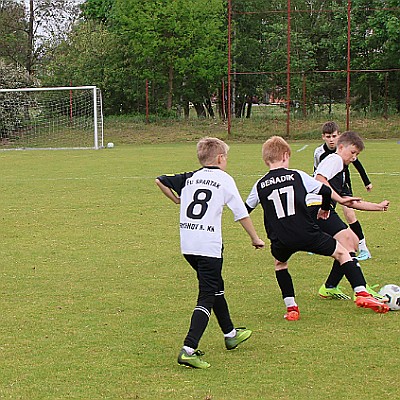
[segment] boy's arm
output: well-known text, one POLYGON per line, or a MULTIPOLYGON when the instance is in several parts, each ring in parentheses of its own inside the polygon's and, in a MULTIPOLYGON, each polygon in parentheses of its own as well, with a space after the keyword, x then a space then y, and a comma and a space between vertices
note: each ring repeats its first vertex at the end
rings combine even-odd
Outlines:
POLYGON ((346 206, 359 210, 366 211, 387 211, 390 203, 388 200, 385 200, 380 203, 376 203, 368 202, 361 200, 362 201, 357 201, 346 206))
POLYGON ((365 187, 366 187, 367 191, 370 191, 372 188, 372 184, 361 162, 357 159, 352 163, 360 175, 365 187))
POLYGON ((250 237, 252 241, 252 245, 257 249, 259 248, 263 248, 265 245, 264 241, 260 239, 255 230, 254 226, 250 217, 249 216, 239 220, 239 221, 250 237))
MULTIPOLYGON (((351 197, 342 197, 337 194, 333 189, 332 192, 332 199, 338 202, 338 203, 354 209, 366 211, 387 211, 389 205, 389 201, 385 200, 380 203, 376 203, 368 202, 364 201, 359 198, 351 197)), ((326 178, 319 174, 318 173, 316 179, 324 183, 329 187, 329 184, 326 179, 326 178)))
MULTIPOLYGON (((356 208, 352 205, 361 200, 361 199, 357 197, 341 197, 330 185, 328 181, 325 177, 320 174, 316 174, 318 175, 314 178, 325 185, 329 188, 331 189, 330 198, 340 204, 345 205, 349 207, 356 208)), ((323 196, 322 192, 320 194, 323 196)), ((323 199, 324 201, 324 196, 323 199)))
POLYGON ((157 178, 155 181, 156 184, 164 194, 164 195, 176 204, 180 204, 180 199, 170 188, 166 186, 157 178))

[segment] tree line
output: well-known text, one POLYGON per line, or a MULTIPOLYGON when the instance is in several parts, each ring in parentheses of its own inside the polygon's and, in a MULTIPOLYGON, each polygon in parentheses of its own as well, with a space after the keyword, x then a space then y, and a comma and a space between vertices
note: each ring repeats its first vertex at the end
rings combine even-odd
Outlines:
MULTIPOLYGON (((146 82, 148 83, 150 112, 162 115, 189 115, 189 104, 193 106, 199 116, 213 115, 212 102, 217 101, 221 114, 226 94, 228 41, 228 1, 218 0, 87 0, 79 4, 71 0, 0 0, 0 87, 94 85, 102 89, 106 114, 123 114, 144 113, 146 105, 146 82)), ((290 25, 290 61, 292 98, 302 102, 306 85, 309 113, 318 105, 328 106, 345 100, 346 92, 348 2, 340 0, 297 0, 291 2, 290 25)), ((287 63, 288 29, 287 1, 232 0, 231 50, 232 58, 232 95, 236 116, 243 116, 246 104, 249 117, 252 103, 285 100, 287 63)), ((351 0, 351 33, 350 48, 352 73, 351 94, 352 108, 380 112, 384 109, 400 114, 400 0, 351 0)))

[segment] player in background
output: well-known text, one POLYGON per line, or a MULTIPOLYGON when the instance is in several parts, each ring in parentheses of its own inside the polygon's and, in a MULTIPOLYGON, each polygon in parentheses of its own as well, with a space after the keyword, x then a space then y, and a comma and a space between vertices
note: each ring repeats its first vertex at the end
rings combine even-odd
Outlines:
MULTIPOLYGON (((325 143, 316 148, 314 152, 314 172, 323 159, 330 154, 335 153, 336 149, 337 141, 340 135, 339 127, 334 121, 328 121, 322 125, 322 138, 325 143)), ((360 262, 371 258, 371 254, 366 244, 366 240, 360 223, 358 220, 354 210, 343 205, 343 212, 346 220, 350 227, 359 239, 358 249, 359 253, 357 258, 360 262)), ((369 193, 372 189, 372 184, 363 166, 360 161, 357 159, 352 163, 360 175, 365 187, 369 193)), ((345 170, 345 181, 348 187, 348 193, 352 195, 352 189, 351 185, 350 172, 348 166, 345 170)))
POLYGON ((192 314, 190 327, 178 357, 179 364, 195 368, 207 368, 211 365, 200 358, 204 353, 197 349, 200 340, 207 326, 212 310, 224 335, 226 348, 230 350, 235 348, 251 336, 252 331, 245 328, 234 328, 224 293, 224 282, 222 277, 223 249, 221 226, 222 212, 225 205, 232 211, 235 221, 239 221, 250 237, 254 248, 263 248, 265 244, 258 236, 233 178, 226 171, 229 146, 218 138, 204 138, 197 143, 197 155, 202 168, 195 171, 173 175, 163 175, 156 178, 156 183, 163 193, 176 204, 180 204, 180 234, 181 252, 186 260, 196 272, 197 276, 199 289, 197 303, 192 314))
POLYGON ((296 302, 293 282, 288 269, 288 261, 291 255, 299 251, 304 251, 333 257, 338 264, 353 288, 356 298, 356 306, 365 308, 370 308, 379 313, 386 313, 389 309, 387 305, 371 296, 366 289, 366 282, 362 272, 357 263, 342 244, 319 228, 312 217, 306 203, 307 193, 315 193, 321 201, 318 211, 318 218, 323 220, 329 217, 331 196, 334 201, 349 205, 354 203, 355 198, 351 197, 343 199, 329 187, 323 184, 302 171, 289 168, 291 149, 287 142, 279 136, 273 136, 264 143, 262 149, 263 159, 270 171, 255 183, 246 201, 246 205, 250 213, 260 203, 264 212, 264 225, 271 244, 271 253, 275 260, 275 274, 287 310, 284 318, 291 321, 299 319, 300 312, 296 302))
MULTIPOLYGON (((321 161, 314 173, 315 179, 327 185, 334 191, 342 197, 352 195, 346 183, 345 173, 348 169, 348 165, 356 160, 359 154, 364 148, 364 144, 361 138, 357 133, 349 131, 340 135, 337 141, 336 152, 328 155, 321 161)), ((349 252, 351 256, 355 257, 358 245, 358 238, 354 232, 343 222, 335 210, 336 202, 332 200, 329 218, 325 220, 318 220, 317 216, 321 201, 320 196, 310 195, 307 198, 307 204, 314 219, 321 229, 339 241, 349 252)), ((351 299, 339 288, 339 283, 344 274, 339 264, 335 261, 331 271, 324 285, 319 288, 319 295, 324 298, 343 299, 351 299)), ((380 204, 361 201, 352 204, 351 207, 361 210, 370 211, 386 211, 389 205, 388 201, 384 200, 380 204)), ((372 287, 367 286, 367 291, 376 298, 381 300, 382 296, 375 292, 372 287)))

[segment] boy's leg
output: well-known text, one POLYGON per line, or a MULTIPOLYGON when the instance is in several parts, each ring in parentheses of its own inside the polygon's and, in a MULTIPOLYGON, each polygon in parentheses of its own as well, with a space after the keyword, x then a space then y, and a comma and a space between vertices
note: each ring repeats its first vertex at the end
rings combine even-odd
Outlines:
POLYGON ((332 255, 340 264, 340 266, 343 270, 344 274, 354 290, 356 299, 355 302, 358 307, 370 308, 379 313, 385 313, 389 311, 389 307, 383 302, 374 298, 371 294, 368 293, 366 287, 367 285, 361 269, 358 263, 338 241, 335 251, 332 255))
POLYGON ((235 329, 231 319, 229 309, 224 293, 224 282, 222 277, 222 273, 220 273, 219 280, 219 291, 215 295, 215 300, 213 308, 214 313, 217 319, 219 325, 224 335, 226 348, 229 350, 235 349, 239 345, 251 337, 252 331, 248 329, 244 328, 237 328, 235 329))
MULTIPOLYGON (((228 305, 222 289, 221 291, 215 295, 215 301, 213 309, 219 325, 224 334, 226 350, 231 350, 236 348, 240 344, 250 338, 252 331, 248 329, 244 328, 234 328, 230 315, 228 305)), ((223 280, 222 282, 222 287, 223 289, 223 280)))
POLYGON ((223 333, 226 334, 230 333, 234 328, 234 326, 231 319, 229 310, 227 302, 224 293, 223 288, 219 293, 215 294, 215 300, 213 308, 216 317, 219 325, 223 333))
POLYGON ((199 283, 199 293, 196 306, 192 314, 190 327, 184 342, 184 346, 192 349, 196 349, 203 334, 208 324, 215 301, 217 292, 219 288, 222 265, 222 259, 189 255, 185 255, 185 257, 192 267, 196 270, 199 283))
MULTIPOLYGON (((317 223, 323 232, 324 232, 331 236, 342 244, 347 250, 355 255, 355 253, 357 246, 358 240, 356 236, 340 218, 336 211, 332 210, 328 220, 318 220, 317 223)), ((338 286, 344 275, 344 271, 337 262, 334 262, 331 270, 326 282, 319 288, 319 295, 324 298, 335 299, 350 300, 349 296, 342 292, 338 286)))
POLYGON ((295 301, 295 294, 293 282, 290 274, 288 270, 288 260, 290 257, 296 250, 288 248, 282 243, 278 241, 271 242, 271 252, 274 257, 276 279, 280 288, 287 311, 283 317, 289 321, 299 320, 299 309, 297 304, 295 301))
POLYGON ((321 298, 327 299, 350 300, 351 297, 344 293, 339 286, 339 282, 340 282, 344 275, 344 271, 340 264, 336 259, 334 262, 330 272, 326 281, 320 288, 318 293, 321 298))
POLYGON ((358 249, 361 252, 357 258, 359 260, 365 260, 371 258, 371 255, 366 245, 366 240, 360 223, 357 219, 354 209, 349 208, 344 206, 343 209, 344 215, 352 231, 355 233, 359 240, 358 249))
POLYGON ((278 284, 280 288, 285 305, 287 309, 287 313, 283 317, 289 321, 299 320, 299 309, 297 304, 295 301, 295 294, 293 282, 290 274, 288 270, 288 263, 282 263, 275 259, 275 273, 278 284))

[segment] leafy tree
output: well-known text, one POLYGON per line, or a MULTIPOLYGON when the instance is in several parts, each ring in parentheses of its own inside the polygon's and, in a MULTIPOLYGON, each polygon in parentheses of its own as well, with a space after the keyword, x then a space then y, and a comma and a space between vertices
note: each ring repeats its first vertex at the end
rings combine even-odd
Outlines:
POLYGON ((78 7, 74 0, 30 0, 25 2, 22 0, 2 0, 0 3, 0 54, 24 66, 30 75, 33 75, 39 67, 42 58, 49 53, 50 49, 64 37, 66 33, 70 30, 75 21, 78 14, 78 7))
MULTIPOLYGON (((18 106, 18 100, 27 97, 26 93, 20 92, 7 92, 5 93, 0 93, 0 134, 1 142, 6 142, 8 138, 10 130, 14 128, 18 128, 21 122, 21 118, 26 112, 25 108, 22 105, 18 106)), ((5 89, 21 88, 29 86, 36 83, 23 67, 14 63, 7 63, 0 57, 0 88, 5 89)))
POLYGON ((60 43, 54 51, 52 58, 47 62, 45 73, 41 78, 44 84, 49 86, 88 85, 95 85, 103 89, 103 96, 107 107, 105 112, 112 113, 120 113, 121 103, 131 102, 124 88, 129 82, 129 75, 125 69, 125 64, 123 48, 120 38, 107 30, 101 23, 93 22, 87 22, 77 25, 66 40, 60 43))
POLYGON ((25 9, 23 5, 11 0, 2 0, 0 3, 0 56, 7 60, 21 65, 25 65, 27 50, 26 32, 27 28, 27 24, 25 18, 25 9))
MULTIPOLYGON (((72 81, 76 84, 95 83, 103 89, 107 107, 114 112, 143 112, 145 105, 145 80, 150 81, 151 111, 168 113, 175 108, 183 108, 188 115, 189 102, 193 103, 199 116, 206 116, 210 97, 218 91, 227 71, 227 2, 223 0, 86 0, 82 5, 82 21, 76 24, 72 33, 55 43, 54 59, 47 51, 48 69, 43 71, 47 82, 72 81)), ((342 0, 298 0, 292 3, 291 24, 291 98, 301 100, 303 77, 307 79, 307 100, 309 104, 333 104, 346 98, 347 32, 347 2, 342 0), (317 71, 343 70, 343 73, 317 73, 317 71)), ((234 13, 232 26, 233 96, 237 116, 250 116, 253 98, 267 99, 269 94, 286 98, 287 16, 287 1, 232 0, 234 13), (243 75, 238 72, 264 72, 264 75, 243 75)), ((399 0, 353 0, 351 49, 353 69, 374 69, 399 68, 399 0)), ((384 94, 399 109, 399 73, 352 74, 352 99, 354 107, 371 109, 372 104, 381 106, 384 94)))
MULTIPOLYGON (((183 103, 187 105, 189 100, 198 106, 215 91, 225 71, 226 57, 225 45, 226 39, 224 9, 220 0, 159 0, 151 3, 145 0, 116 0, 111 15, 110 28, 124 37, 129 45, 127 49, 130 56, 141 71, 140 76, 155 83, 160 90, 157 97, 164 98, 166 110, 171 110, 174 104, 183 103)), ((200 105, 197 109, 198 113, 202 113, 200 105)))

